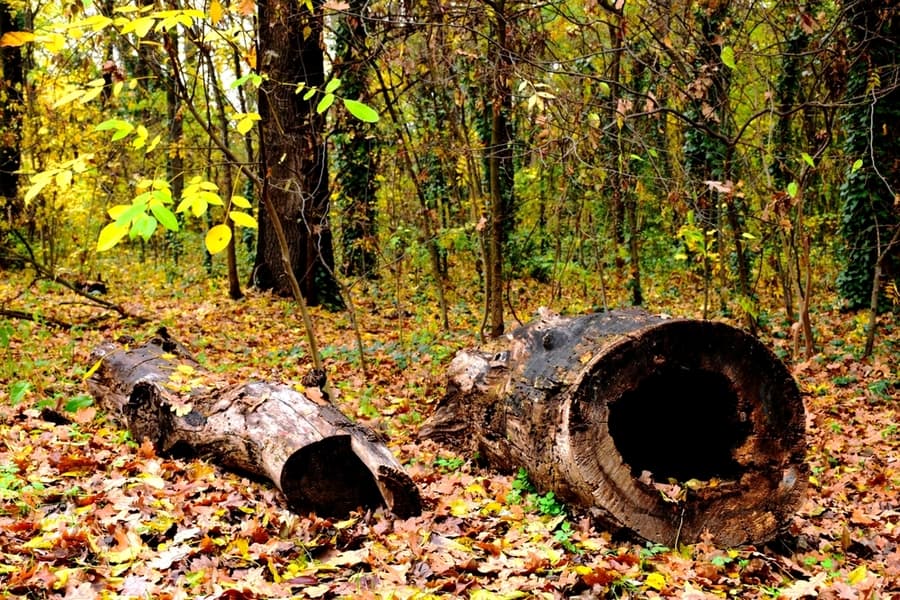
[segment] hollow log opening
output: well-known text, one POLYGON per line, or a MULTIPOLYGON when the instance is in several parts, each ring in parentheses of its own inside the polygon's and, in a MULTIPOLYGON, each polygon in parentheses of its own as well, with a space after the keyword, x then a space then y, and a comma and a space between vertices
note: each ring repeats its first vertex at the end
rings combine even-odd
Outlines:
POLYGON ((619 399, 609 404, 609 432, 617 449, 635 477, 648 470, 656 481, 718 478, 726 480, 739 478, 742 468, 733 455, 734 449, 742 445, 751 429, 746 417, 740 414, 738 397, 728 379, 721 374, 710 371, 668 367, 640 381, 636 388, 625 392, 619 399))
POLYGON ((315 511, 318 515, 331 516, 347 515, 351 510, 376 508, 384 503, 380 492, 372 474, 352 450, 350 436, 334 436, 303 447, 289 457, 283 470, 281 487, 292 508, 298 511, 315 511))

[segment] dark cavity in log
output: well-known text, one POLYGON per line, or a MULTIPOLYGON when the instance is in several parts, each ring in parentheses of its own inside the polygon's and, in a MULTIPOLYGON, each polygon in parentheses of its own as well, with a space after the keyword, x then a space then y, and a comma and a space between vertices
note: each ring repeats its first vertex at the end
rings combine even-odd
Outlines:
POLYGON ((742 468, 732 453, 745 442, 751 429, 746 412, 739 410, 739 399, 728 380, 719 373, 668 367, 639 382, 637 386, 609 405, 609 433, 624 461, 629 465, 635 477, 649 470, 658 480, 721 479, 737 479, 742 468))

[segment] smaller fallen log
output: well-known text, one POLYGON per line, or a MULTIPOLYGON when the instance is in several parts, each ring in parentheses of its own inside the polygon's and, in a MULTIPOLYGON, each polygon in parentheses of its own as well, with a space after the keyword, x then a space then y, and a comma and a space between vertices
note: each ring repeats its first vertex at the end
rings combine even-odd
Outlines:
POLYGON ((718 545, 729 546, 770 541, 784 528, 801 503, 807 478, 804 409, 797 385, 783 364, 757 339, 722 323, 665 318, 634 309, 567 318, 549 313, 510 334, 498 353, 469 350, 458 353, 449 367, 447 392, 419 435, 475 451, 492 467, 509 472, 524 466, 535 485, 567 502, 589 508, 602 525, 615 530, 628 530, 647 540, 672 546, 680 542, 696 542, 707 530, 718 545))
POLYGON ((356 509, 385 506, 401 518, 421 513, 420 492, 377 433, 352 422, 327 401, 315 401, 287 385, 262 382, 226 385, 196 362, 182 345, 170 338, 163 328, 156 337, 131 350, 109 342, 95 348, 92 359, 101 363, 88 380, 89 390, 102 406, 128 428, 135 440, 149 439, 160 454, 203 457, 222 466, 271 480, 284 494, 291 509, 302 513, 312 511, 324 516, 341 517, 356 509))

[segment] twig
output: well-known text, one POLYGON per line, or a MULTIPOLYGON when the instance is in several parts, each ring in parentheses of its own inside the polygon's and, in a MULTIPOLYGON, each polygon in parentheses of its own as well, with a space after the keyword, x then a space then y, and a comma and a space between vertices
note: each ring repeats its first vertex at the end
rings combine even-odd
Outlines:
POLYGON ((0 308, 0 316, 17 319, 30 321, 50 325, 61 329, 68 330, 72 329, 73 325, 67 322, 50 317, 40 315, 17 310, 4 309, 0 308))

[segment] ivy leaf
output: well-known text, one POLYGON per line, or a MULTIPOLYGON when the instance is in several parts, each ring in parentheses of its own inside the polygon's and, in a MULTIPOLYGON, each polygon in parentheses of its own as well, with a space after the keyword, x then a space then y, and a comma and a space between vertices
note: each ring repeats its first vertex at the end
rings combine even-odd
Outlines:
POLYGON ((796 181, 793 181, 787 185, 787 192, 790 197, 794 198, 798 195, 799 187, 796 181))
POLYGON ((94 401, 91 396, 84 394, 79 394, 67 400, 63 407, 66 412, 77 412, 79 409, 86 408, 93 405, 94 401))
POLYGON ((11 384, 9 390, 9 397, 11 405, 15 406, 22 402, 25 396, 31 390, 31 384, 26 381, 18 381, 11 384))
POLYGON ((732 70, 736 69, 736 65, 734 51, 731 46, 723 46, 721 50, 720 56, 723 63, 732 70))
POLYGON ((860 169, 863 165, 863 160, 861 159, 857 159, 853 164, 851 168, 851 173, 854 173, 860 169))
POLYGON ((209 230, 205 238, 205 245, 210 254, 216 254, 225 249, 230 241, 232 236, 230 228, 226 224, 221 224, 215 226, 209 230))
POLYGON ((801 153, 801 159, 808 164, 810 168, 815 168, 815 163, 813 159, 808 153, 804 152, 801 153))
POLYGON ((361 121, 369 123, 376 123, 379 119, 379 115, 376 110, 364 103, 356 100, 348 99, 343 99, 342 102, 350 114, 361 121))

